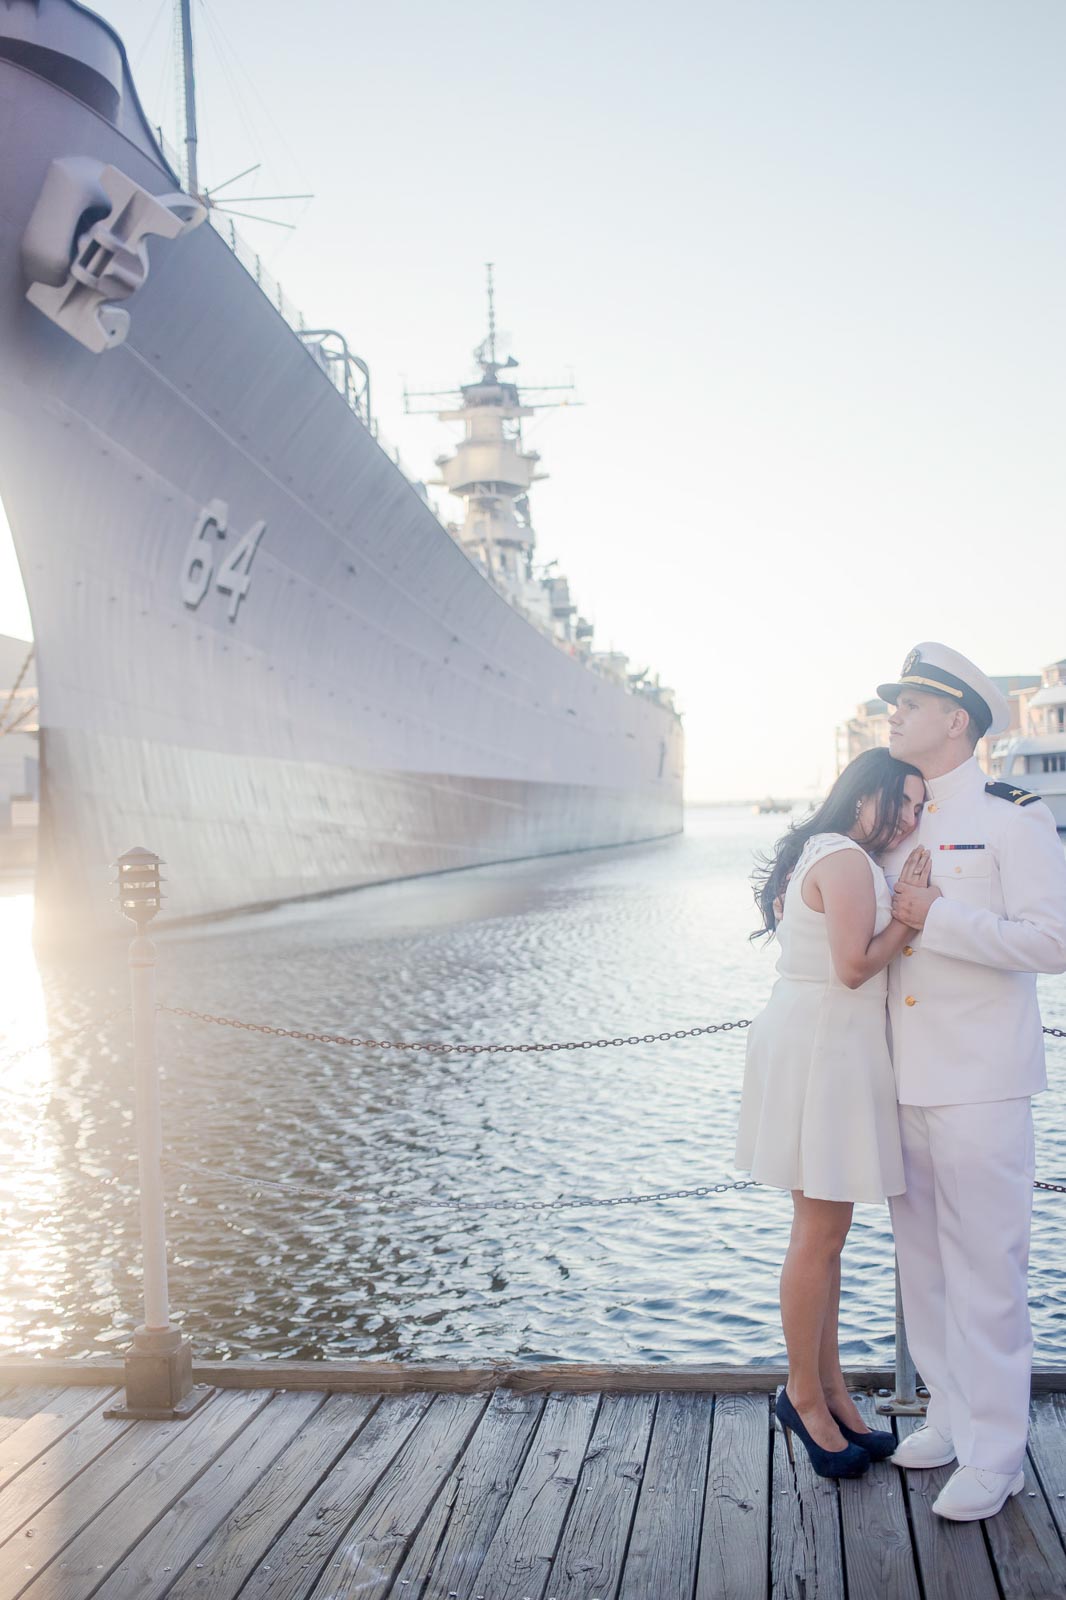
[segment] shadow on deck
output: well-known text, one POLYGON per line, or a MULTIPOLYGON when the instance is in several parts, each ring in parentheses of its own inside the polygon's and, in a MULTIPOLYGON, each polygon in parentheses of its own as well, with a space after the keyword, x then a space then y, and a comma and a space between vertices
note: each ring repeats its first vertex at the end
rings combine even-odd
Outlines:
MULTIPOLYGON (((16 1385, 0 1391, 0 1600, 231 1600, 385 1600, 768 1600, 1022 1600, 1063 1600, 1066 1582, 1066 1393, 1035 1394, 1025 1492, 986 1524, 944 1524, 930 1507, 950 1468, 907 1476, 888 1464, 874 1465, 864 1479, 838 1486, 817 1478, 771 1429, 770 1394, 669 1389, 586 1392, 498 1387, 478 1392, 329 1392, 309 1388, 219 1387, 188 1422, 134 1422, 104 1417, 113 1388, 87 1383, 87 1373, 76 1384, 16 1385)), ((860 1403, 875 1420, 869 1395, 860 1403)))

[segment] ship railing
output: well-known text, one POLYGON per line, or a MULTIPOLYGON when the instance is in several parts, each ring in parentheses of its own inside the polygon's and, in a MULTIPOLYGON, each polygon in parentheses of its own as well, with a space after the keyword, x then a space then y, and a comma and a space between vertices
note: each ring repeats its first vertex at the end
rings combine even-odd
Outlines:
MULTIPOLYGON (((719 1034, 741 1037, 751 1024, 748 1018, 668 1030, 564 1041, 464 1042, 416 1039, 378 1039, 295 1028, 204 1012, 195 1008, 161 1003, 155 997, 155 949, 142 933, 160 905, 159 857, 139 849, 121 860, 133 863, 141 877, 135 882, 120 877, 120 905, 140 930, 130 945, 132 1006, 119 1008, 0 1059, 0 1072, 41 1049, 65 1046, 121 1017, 131 1018, 137 1098, 137 1133, 146 1325, 153 1329, 171 1329, 167 1284, 164 1179, 176 1178, 179 1192, 188 1191, 190 1179, 225 1182, 260 1194, 273 1192, 312 1203, 311 1217, 340 1209, 399 1210, 414 1216, 437 1216, 447 1212, 527 1213, 544 1220, 556 1213, 685 1199, 703 1199, 764 1186, 748 1177, 678 1188, 617 1195, 561 1195, 553 1198, 442 1196, 409 1203, 403 1196, 358 1190, 347 1183, 329 1188, 208 1163, 177 1159, 164 1153, 156 1031, 159 1014, 281 1040, 405 1056, 561 1055, 671 1042, 719 1034)), ((896 1261, 894 1351, 895 1391, 882 1390, 879 1411, 904 1415, 922 1414, 929 1395, 920 1387, 908 1344, 896 1261)), ((115 1185, 125 1181, 96 1165, 85 1181, 115 1185)), ((1066 1195, 1066 1183, 1037 1179, 1033 1191, 1066 1195)), ((1066 1040, 1066 1029, 1043 1026, 1045 1036, 1066 1040)))
MULTIPOLYGON (((349 363, 357 360, 346 351, 344 360, 322 362, 310 346, 310 341, 321 342, 323 330, 310 329, 304 314, 287 295, 279 281, 272 276, 263 264, 261 255, 248 244, 231 219, 209 206, 207 218, 215 233, 222 239, 289 326, 307 345, 308 351, 324 375, 368 429, 399 471, 414 485, 420 481, 404 461, 397 447, 381 432, 375 419, 364 410, 362 388, 351 383, 349 363)), ((325 330, 331 337, 333 330, 325 330)))
POLYGON ((231 218, 209 205, 207 211, 207 219, 214 231, 220 236, 294 332, 301 335, 307 325, 304 315, 287 296, 280 283, 265 268, 260 254, 252 249, 236 228, 231 218))
MULTIPOLYGON (((236 228, 232 219, 209 207, 208 220, 214 230, 224 241, 291 328, 302 339, 321 341, 321 330, 309 329, 304 315, 287 296, 279 283, 264 268, 260 255, 250 247, 236 228)), ((406 465, 398 449, 381 433, 375 420, 365 415, 361 403, 361 392, 348 381, 348 362, 352 359, 345 348, 345 359, 327 364, 315 357, 316 363, 353 410, 370 429, 378 443, 401 473, 415 486, 421 481, 406 465)), ((570 642, 560 638, 553 628, 544 626, 539 619, 518 603, 485 565, 466 552, 460 537, 445 524, 441 523, 464 552, 514 608, 566 651, 570 642)), ((611 676, 595 666, 602 676, 611 676)), ((584 652, 586 662, 591 661, 588 652, 584 652)))
MULTIPOLYGON (((263 265, 261 255, 250 246, 237 229, 232 218, 208 203, 207 219, 213 230, 225 243, 289 326, 301 338, 321 340, 321 330, 310 330, 304 314, 287 295, 282 286, 263 265)), ((369 413, 369 374, 367 378, 367 402, 365 415, 361 402, 362 391, 349 382, 349 355, 345 344, 345 360, 331 362, 321 361, 308 342, 309 352, 322 372, 369 429, 380 446, 407 480, 415 486, 422 481, 405 464, 397 447, 380 432, 376 421, 369 413)), ((508 602, 566 653, 583 657, 585 664, 610 681, 622 681, 598 665, 592 652, 578 648, 521 606, 483 563, 476 563, 508 602)), ((184 173, 183 158, 166 139, 160 127, 155 131, 164 154, 176 173, 184 173)), ((464 548, 460 538, 452 534, 455 542, 464 548)), ((452 529, 442 522, 448 532, 452 529)))
MULTIPOLYGON (((207 220, 216 234, 221 237, 293 331, 300 335, 306 327, 304 315, 286 295, 281 285, 264 267, 259 253, 253 250, 238 232, 231 217, 225 215, 206 198, 207 220)), ((183 184, 187 184, 185 157, 168 141, 160 125, 156 125, 155 132, 161 150, 168 163, 183 184)))

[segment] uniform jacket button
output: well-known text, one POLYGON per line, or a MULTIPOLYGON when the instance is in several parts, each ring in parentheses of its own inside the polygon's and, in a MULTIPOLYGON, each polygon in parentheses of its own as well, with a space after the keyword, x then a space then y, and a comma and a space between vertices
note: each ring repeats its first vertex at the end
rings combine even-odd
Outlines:
POLYGON ((905 1004, 909 1007, 913 1007, 916 1003, 916 997, 909 995, 905 997, 905 1004))
POLYGON ((929 804, 925 809, 930 813, 936 813, 939 809, 937 804, 935 802, 929 804))
POLYGON ((913 946, 907 945, 902 948, 902 954, 906 957, 913 955, 914 951, 913 946))

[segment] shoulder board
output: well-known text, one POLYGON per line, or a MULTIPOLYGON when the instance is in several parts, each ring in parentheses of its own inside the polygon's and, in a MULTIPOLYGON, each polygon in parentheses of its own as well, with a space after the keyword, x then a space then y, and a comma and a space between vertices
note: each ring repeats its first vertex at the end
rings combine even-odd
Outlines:
POLYGON ((985 785, 985 792, 993 796, 1023 807, 1040 800, 1040 795, 1028 792, 1022 789, 1014 787, 1004 782, 990 782, 985 785))

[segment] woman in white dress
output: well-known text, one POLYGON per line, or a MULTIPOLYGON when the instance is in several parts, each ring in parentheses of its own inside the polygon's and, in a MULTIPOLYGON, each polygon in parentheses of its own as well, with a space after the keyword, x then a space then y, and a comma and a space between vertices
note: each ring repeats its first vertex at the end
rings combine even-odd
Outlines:
MULTIPOLYGON (((918 770, 880 749, 864 752, 846 768, 814 815, 787 833, 756 877, 756 899, 765 924, 758 934, 779 935, 781 952, 771 997, 749 1031, 735 1164, 761 1182, 792 1191, 795 1218, 780 1283, 781 1312, 789 1363, 788 1381, 776 1399, 777 1420, 802 1438, 816 1471, 828 1477, 855 1476, 896 1448, 892 1434, 868 1431, 848 1392, 840 1366, 837 1335, 841 1254, 856 1202, 880 1203, 905 1189, 894 1081, 887 1036, 887 965, 907 944, 912 931, 891 918, 891 894, 877 860, 916 828, 926 793, 918 770)), ((899 880, 924 884, 929 878, 929 853, 915 849, 899 880)))

